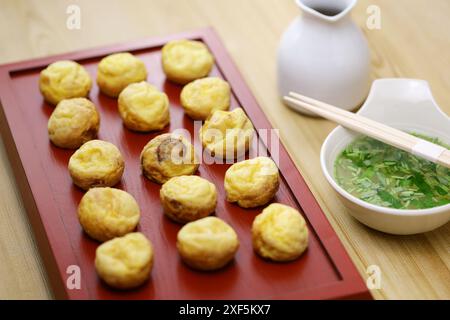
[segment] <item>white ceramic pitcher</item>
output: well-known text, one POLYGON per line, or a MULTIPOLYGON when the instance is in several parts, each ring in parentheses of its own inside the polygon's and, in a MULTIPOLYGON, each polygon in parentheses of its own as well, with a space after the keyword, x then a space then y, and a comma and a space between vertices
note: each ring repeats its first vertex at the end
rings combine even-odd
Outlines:
MULTIPOLYGON (((352 21, 350 12, 358 0, 295 0, 303 14, 292 22, 283 35, 278 50, 278 86, 281 97, 292 91, 329 103, 347 110, 352 110, 361 105, 367 95, 369 88, 370 56, 367 41, 358 26, 352 21)), ((305 110, 305 114, 311 114, 305 110)))

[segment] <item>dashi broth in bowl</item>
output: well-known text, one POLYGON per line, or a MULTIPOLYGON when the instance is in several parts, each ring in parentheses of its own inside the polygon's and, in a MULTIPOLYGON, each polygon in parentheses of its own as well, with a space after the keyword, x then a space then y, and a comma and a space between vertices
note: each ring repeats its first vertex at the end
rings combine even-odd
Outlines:
MULTIPOLYGON (((449 169, 392 147, 339 126, 331 132, 322 146, 321 155, 321 163, 324 174, 330 184, 335 190, 352 216, 369 227, 392 234, 412 234, 430 231, 450 221, 449 184, 449 169)), ((442 145, 448 148, 450 144, 450 119, 435 103, 428 85, 426 81, 407 79, 383 79, 374 81, 368 99, 358 113, 367 117, 442 145)))

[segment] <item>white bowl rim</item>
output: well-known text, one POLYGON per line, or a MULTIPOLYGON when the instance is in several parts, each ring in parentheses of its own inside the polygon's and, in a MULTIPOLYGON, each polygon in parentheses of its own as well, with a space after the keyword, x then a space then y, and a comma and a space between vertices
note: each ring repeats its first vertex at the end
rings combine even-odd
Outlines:
MULTIPOLYGON (((399 216, 423 216, 446 212, 446 211, 450 210, 450 203, 445 205, 423 209, 398 209, 380 206, 366 202, 354 196, 338 185, 334 178, 330 173, 326 165, 325 152, 329 144, 329 140, 335 135, 337 131, 345 128, 341 126, 338 126, 330 132, 322 145, 320 153, 320 159, 322 171, 330 184, 341 196, 354 203, 367 209, 385 214, 399 216)), ((417 79, 395 78, 387 78, 385 79, 378 79, 373 82, 388 80, 393 80, 418 81, 424 82, 428 84, 426 81, 417 79)), ((373 91, 371 89, 364 105, 359 109, 362 110, 371 99, 373 91)), ((432 97, 432 102, 443 115, 449 118, 438 106, 434 99, 432 97)), ((333 172, 334 170, 334 162, 333 164, 333 172)))

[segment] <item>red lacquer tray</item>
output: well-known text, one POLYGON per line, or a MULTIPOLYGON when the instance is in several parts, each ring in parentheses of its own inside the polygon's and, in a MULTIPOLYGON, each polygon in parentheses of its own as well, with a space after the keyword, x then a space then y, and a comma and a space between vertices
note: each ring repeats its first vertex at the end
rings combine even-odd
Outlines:
POLYGON ((53 109, 43 101, 38 88, 39 72, 49 63, 63 59, 71 59, 83 64, 95 80, 98 61, 105 55, 120 51, 130 51, 144 61, 149 71, 148 81, 167 93, 170 99, 171 125, 162 132, 185 128, 193 134, 193 122, 184 114, 178 100, 181 87, 166 81, 160 62, 160 49, 167 41, 178 38, 196 39, 204 42, 215 56, 216 64, 211 74, 226 79, 231 85, 233 94, 232 107, 242 106, 257 129, 271 129, 270 125, 214 31, 209 29, 83 51, 0 66, 1 131, 54 292, 57 298, 84 299, 308 299, 371 298, 365 285, 299 172, 282 145, 275 151, 271 145, 267 146, 270 152, 279 152, 279 164, 281 176, 281 186, 274 200, 298 208, 307 220, 310 231, 310 244, 306 253, 295 262, 281 264, 264 261, 253 253, 251 242, 251 223, 262 208, 245 210, 224 201, 223 176, 229 164, 200 165, 199 174, 216 184, 219 194, 216 215, 231 224, 239 235, 241 245, 234 262, 220 271, 208 273, 197 272, 184 265, 180 260, 175 247, 177 233, 181 226, 164 217, 159 200, 159 186, 141 176, 139 165, 139 152, 149 140, 161 132, 149 134, 134 133, 124 128, 118 114, 116 101, 101 94, 95 84, 89 97, 98 107, 101 117, 100 139, 109 141, 118 146, 125 158, 126 168, 120 187, 134 195, 141 208, 142 216, 138 229, 151 239, 155 249, 155 263, 150 281, 139 289, 131 291, 115 291, 99 281, 94 268, 95 249, 99 245, 83 233, 77 219, 76 209, 83 192, 72 184, 67 169, 68 160, 73 151, 56 148, 49 142, 47 134, 47 120, 53 109), (81 289, 68 289, 66 285, 72 264, 80 267, 81 275, 81 289))

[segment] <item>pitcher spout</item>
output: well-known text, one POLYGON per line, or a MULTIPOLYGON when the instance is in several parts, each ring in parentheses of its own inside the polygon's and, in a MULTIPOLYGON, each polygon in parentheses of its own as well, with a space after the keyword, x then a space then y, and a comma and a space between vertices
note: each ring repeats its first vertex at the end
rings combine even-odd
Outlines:
POLYGON ((325 21, 331 22, 336 22, 341 20, 348 15, 356 4, 358 0, 295 0, 300 9, 304 12, 305 16, 309 16, 325 21))

